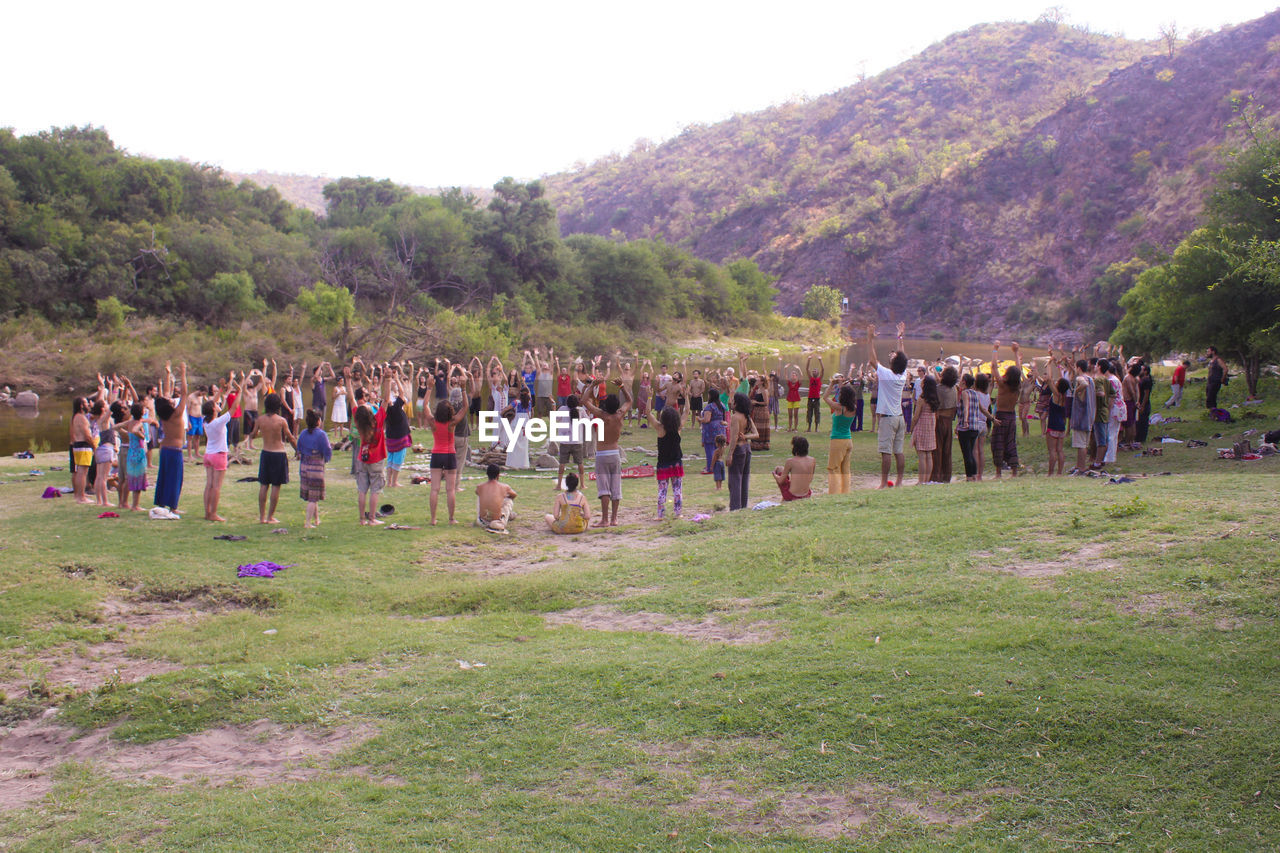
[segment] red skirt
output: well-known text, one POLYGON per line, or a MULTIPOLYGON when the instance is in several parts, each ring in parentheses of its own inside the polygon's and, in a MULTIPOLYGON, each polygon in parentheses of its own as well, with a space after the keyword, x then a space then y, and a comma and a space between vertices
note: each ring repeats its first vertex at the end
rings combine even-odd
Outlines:
POLYGON ((661 481, 676 478, 681 478, 685 475, 682 463, 669 466, 659 467, 656 470, 656 480, 661 481))

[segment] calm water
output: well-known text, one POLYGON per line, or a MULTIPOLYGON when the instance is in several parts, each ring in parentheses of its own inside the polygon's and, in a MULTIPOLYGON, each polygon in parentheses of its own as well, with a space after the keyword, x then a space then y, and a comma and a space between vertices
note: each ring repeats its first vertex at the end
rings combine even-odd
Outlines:
POLYGON ((47 443, 49 450, 66 450, 69 442, 69 432, 71 416, 71 397, 63 399, 49 398, 48 402, 43 398, 39 409, 12 407, 6 404, 0 404, 0 455, 9 456, 16 452, 28 449, 33 441, 47 443))
MULTIPOLYGON (((53 451, 66 451, 71 415, 71 397, 43 396, 39 410, 21 408, 0 404, 0 455, 7 456, 43 442, 53 451)), ((908 338, 903 342, 909 357, 933 360, 942 356, 956 355, 989 359, 991 351, 990 342, 958 342, 908 338)), ((865 341, 837 350, 821 352, 828 375, 846 370, 851 363, 860 364, 867 360, 865 341)), ((891 333, 877 338, 877 356, 886 362, 897 343, 891 333)), ((732 366, 737 364, 725 360, 690 358, 689 369, 732 366)), ((806 353, 783 353, 783 361, 804 366, 806 353)), ((1024 359, 1044 355, 1046 351, 1039 349, 1023 348, 1024 359)), ((759 369, 759 358, 748 360, 749 367, 759 369)), ((1008 358, 1012 354, 1003 346, 1002 357, 1008 358)), ((776 364, 776 359, 769 358, 770 369, 776 364)))

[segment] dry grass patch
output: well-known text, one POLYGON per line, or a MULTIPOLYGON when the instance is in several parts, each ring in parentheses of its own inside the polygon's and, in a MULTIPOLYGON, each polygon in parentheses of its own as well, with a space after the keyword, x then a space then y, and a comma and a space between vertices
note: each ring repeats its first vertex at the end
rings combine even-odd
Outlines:
MULTIPOLYGON (((263 719, 247 726, 229 726, 140 746, 111 740, 112 726, 82 735, 74 729, 43 719, 21 723, 0 741, 0 811, 25 806, 43 797, 53 787, 52 773, 66 761, 89 763, 115 779, 126 780, 162 778, 219 785, 238 780, 250 786, 311 779, 327 771, 322 762, 376 734, 372 726, 341 726, 326 732, 301 727, 283 726, 263 719)), ((366 767, 352 768, 353 774, 374 778, 366 767)), ((393 784, 399 781, 377 779, 393 784)))
POLYGON ((1160 593, 1149 593, 1117 603, 1116 608, 1121 614, 1143 616, 1162 616, 1188 618, 1194 615, 1192 610, 1185 605, 1171 601, 1168 596, 1160 593))
MULTIPOLYGON (((1114 561, 1102 558, 1110 546, 1103 543, 1091 543, 1075 551, 1065 552, 1057 560, 1035 562, 1023 561, 987 566, 990 570, 1025 578, 1041 578, 1059 576, 1071 570, 1098 571, 1116 570, 1120 565, 1114 561)), ((988 552, 981 552, 973 556, 987 560, 993 559, 995 555, 988 552)), ((1000 549, 1007 552, 1012 549, 1000 549)))
POLYGON ((644 611, 625 612, 608 605, 594 605, 544 615, 547 625, 571 625, 590 630, 664 633, 703 642, 719 642, 731 645, 746 645, 770 642, 781 638, 776 623, 761 621, 744 624, 723 623, 709 616, 697 621, 682 620, 666 614, 644 611))
POLYGON ((701 780, 697 792, 678 810, 690 814, 707 815, 717 822, 722 830, 754 834, 793 833, 821 839, 836 839, 854 836, 876 828, 878 824, 911 821, 937 827, 960 827, 980 820, 986 812, 979 801, 984 798, 973 794, 952 795, 930 790, 918 799, 892 787, 858 783, 842 790, 810 787, 799 790, 754 789, 732 781, 701 780))

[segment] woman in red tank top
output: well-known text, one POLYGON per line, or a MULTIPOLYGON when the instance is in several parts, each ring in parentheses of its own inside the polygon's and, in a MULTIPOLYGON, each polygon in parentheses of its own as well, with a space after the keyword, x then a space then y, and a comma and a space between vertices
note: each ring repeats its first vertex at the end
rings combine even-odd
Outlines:
POLYGON ((800 394, 801 382, 798 366, 788 365, 792 370, 787 374, 785 399, 788 418, 788 430, 793 432, 798 429, 798 423, 801 398, 800 394))
POLYGON ((441 400, 435 404, 433 412, 431 405, 424 405, 427 422, 433 433, 433 443, 430 462, 431 488, 429 501, 431 525, 435 526, 441 480, 445 483, 449 524, 455 524, 456 495, 459 464, 457 459, 455 440, 455 427, 468 413, 464 405, 456 413, 448 400, 441 400))

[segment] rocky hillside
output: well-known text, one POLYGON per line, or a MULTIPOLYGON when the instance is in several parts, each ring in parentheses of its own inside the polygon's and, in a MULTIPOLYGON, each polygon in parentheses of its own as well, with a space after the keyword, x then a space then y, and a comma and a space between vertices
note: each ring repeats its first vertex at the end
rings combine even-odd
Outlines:
POLYGON ((1204 186, 1216 167, 1215 148, 1231 136, 1232 98, 1251 95, 1266 109, 1280 97, 1280 12, 1176 47, 1171 58, 1163 46, 1139 44, 1050 23, 983 25, 950 37, 902 65, 831 95, 689 130, 665 144, 602 160, 577 173, 553 176, 548 181, 564 230, 665 238, 716 262, 746 255, 780 277, 783 307, 794 308, 809 285, 828 283, 846 292, 860 319, 904 319, 920 327, 979 333, 1077 328, 1090 309, 1080 300, 1109 265, 1170 248, 1193 225, 1204 186))

